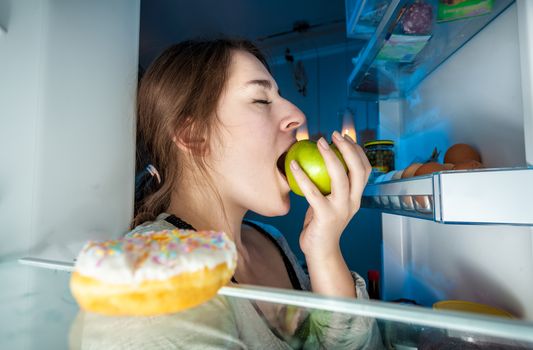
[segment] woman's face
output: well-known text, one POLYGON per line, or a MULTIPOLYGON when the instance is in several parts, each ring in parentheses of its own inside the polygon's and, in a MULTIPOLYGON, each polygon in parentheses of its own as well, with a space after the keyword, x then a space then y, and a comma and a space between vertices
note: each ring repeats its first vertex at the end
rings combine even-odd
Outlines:
POLYGON ((217 173, 214 180, 224 200, 232 206, 251 211, 267 216, 285 215, 290 209, 289 188, 285 176, 281 174, 277 166, 278 159, 295 141, 295 130, 306 121, 304 114, 294 105, 280 96, 276 82, 261 62, 252 54, 242 51, 235 51, 232 56, 227 83, 218 105, 217 113, 221 126, 220 144, 211 143, 211 163, 217 173))

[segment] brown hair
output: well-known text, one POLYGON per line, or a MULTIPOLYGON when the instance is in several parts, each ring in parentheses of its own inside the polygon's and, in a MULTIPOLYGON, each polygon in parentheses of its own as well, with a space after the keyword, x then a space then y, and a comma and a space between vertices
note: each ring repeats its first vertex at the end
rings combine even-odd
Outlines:
POLYGON ((189 40, 169 47, 153 62, 140 81, 137 99, 137 163, 143 162, 143 158, 148 158, 150 163, 154 165, 161 175, 162 184, 148 189, 144 197, 135 203, 135 215, 132 225, 134 227, 148 220, 153 220, 170 205, 171 194, 181 175, 180 163, 183 157, 174 143, 173 138, 188 140, 197 145, 189 150, 189 155, 207 180, 208 184, 217 195, 220 202, 220 197, 211 182, 204 156, 209 145, 206 141, 217 135, 215 131, 219 125, 216 113, 217 105, 226 83, 233 51, 240 50, 253 54, 268 68, 265 58, 254 44, 247 40, 231 39, 216 39, 214 40, 189 40))

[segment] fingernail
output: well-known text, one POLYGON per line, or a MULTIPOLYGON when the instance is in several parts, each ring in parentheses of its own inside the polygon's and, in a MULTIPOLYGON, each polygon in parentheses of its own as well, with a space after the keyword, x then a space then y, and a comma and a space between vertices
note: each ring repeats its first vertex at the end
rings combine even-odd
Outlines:
POLYGON ((339 141, 343 141, 343 138, 342 137, 338 131, 334 131, 333 133, 333 137, 339 141))
POLYGON ((321 137, 318 142, 319 146, 320 146, 324 149, 328 149, 329 147, 329 146, 323 137, 321 137))
POLYGON ((297 162, 295 161, 297 160, 293 160, 290 162, 290 166, 292 170, 298 170, 299 168, 299 166, 297 162))

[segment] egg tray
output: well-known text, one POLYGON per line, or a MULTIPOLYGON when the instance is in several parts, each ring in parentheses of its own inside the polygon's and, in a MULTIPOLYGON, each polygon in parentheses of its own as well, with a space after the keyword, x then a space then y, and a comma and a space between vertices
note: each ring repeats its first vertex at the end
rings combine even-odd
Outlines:
POLYGON ((409 216, 415 216, 429 219, 433 218, 434 207, 433 184, 433 178, 431 174, 414 178, 393 180, 374 184, 369 184, 365 190, 362 203, 363 207, 383 210, 383 211, 396 213, 409 216))
POLYGON ((433 214, 433 195, 380 195, 370 197, 371 201, 369 208, 375 208, 416 212, 422 214, 433 214))
POLYGON ((533 205, 531 201, 533 197, 533 167, 514 167, 512 168, 497 168, 439 172, 414 178, 393 180, 367 185, 363 194, 362 207, 367 208, 374 208, 389 213, 426 219, 446 224, 504 224, 533 226, 533 205))

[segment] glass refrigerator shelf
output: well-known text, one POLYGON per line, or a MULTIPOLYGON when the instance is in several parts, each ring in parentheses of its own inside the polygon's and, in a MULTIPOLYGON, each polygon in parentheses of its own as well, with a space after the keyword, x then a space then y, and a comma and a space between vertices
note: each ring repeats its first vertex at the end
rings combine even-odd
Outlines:
MULTIPOLYGON (((379 1, 361 1, 356 3, 366 8, 352 7, 362 15, 347 14, 347 18, 363 20, 363 13, 379 13, 379 23, 371 27, 375 28, 359 56, 353 59, 354 68, 348 80, 352 98, 368 98, 368 94, 380 99, 399 98, 407 96, 425 78, 500 14, 506 10, 514 1, 510 0, 497 0, 491 1, 490 13, 485 12, 481 15, 466 17, 452 21, 437 21, 437 15, 439 11, 439 0, 425 0, 420 3, 431 5, 432 11, 432 22, 430 31, 422 34, 412 34, 406 33, 402 25, 402 16, 406 15, 408 7, 413 5, 413 1, 399 0, 379 1), (382 8, 385 4, 386 8, 382 11, 375 12, 372 8, 382 8)), ((360 26, 355 23, 349 23, 348 36, 355 37, 360 26)))
MULTIPOLYGON (((435 310, 431 308, 380 301, 328 297, 308 292, 245 285, 225 287, 211 301, 190 310, 174 314, 149 317, 110 317, 81 311, 70 294, 68 283, 70 276, 67 272, 24 266, 12 261, 0 264, 0 278, 13 276, 26 283, 19 283, 0 293, 0 312, 3 316, 2 331, 4 336, 0 337, 0 348, 12 349, 21 348, 72 349, 82 347, 108 348, 112 346, 119 348, 144 348, 161 344, 163 349, 173 343, 188 348, 197 348, 219 341, 238 345, 242 340, 239 336, 256 325, 239 322, 235 311, 244 308, 254 311, 254 306, 270 307, 274 310, 291 310, 286 315, 300 314, 327 320, 333 317, 373 325, 372 332, 383 344, 383 348, 418 347, 444 345, 478 344, 507 349, 533 349, 533 323, 524 320, 510 319, 452 311, 435 310)), ((284 342, 297 345, 296 339, 313 342, 303 334, 285 335, 284 342)), ((264 327, 275 327, 270 319, 260 320, 264 327)), ((347 342, 357 340, 349 338, 359 336, 348 334, 347 342)), ((263 342, 260 346, 269 347, 263 342)))

